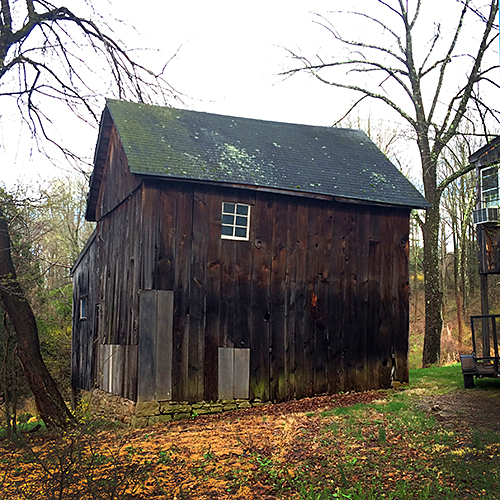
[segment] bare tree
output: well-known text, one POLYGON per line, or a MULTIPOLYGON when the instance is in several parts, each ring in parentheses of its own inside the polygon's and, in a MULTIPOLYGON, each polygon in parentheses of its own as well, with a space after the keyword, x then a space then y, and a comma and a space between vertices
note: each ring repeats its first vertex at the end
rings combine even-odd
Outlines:
MULTIPOLYGON (((51 112, 61 104, 65 105, 79 117, 90 122, 97 121, 96 110, 97 87, 104 84, 105 91, 121 98, 127 97, 144 102, 166 103, 175 94, 160 74, 154 74, 132 58, 94 8, 90 0, 82 0, 79 5, 87 13, 85 17, 76 14, 67 7, 58 5, 46 0, 0 0, 0 98, 15 99, 20 114, 29 126, 33 137, 42 150, 44 143, 51 143, 70 158, 76 155, 51 133, 51 112)), ((16 333, 18 356, 42 418, 48 426, 63 427, 73 419, 40 355, 37 326, 32 310, 17 279, 12 257, 8 223, 0 202, 0 296, 16 333)))
MULTIPOLYGON (((308 72, 322 82, 331 86, 357 92, 361 97, 359 102, 366 98, 382 102, 402 118, 412 130, 418 146, 425 197, 431 205, 421 223, 424 245, 425 334, 423 356, 423 367, 439 362, 442 324, 441 306, 443 297, 439 270, 440 199, 444 190, 451 182, 470 170, 471 166, 465 165, 444 178, 439 178, 438 161, 443 150, 452 138, 458 134, 459 126, 471 104, 476 101, 480 107, 485 108, 477 92, 477 85, 482 81, 490 81, 491 70, 498 66, 484 67, 485 56, 497 35, 494 25, 498 9, 498 0, 489 0, 485 15, 473 7, 473 0, 461 0, 455 28, 443 49, 445 40, 440 24, 436 24, 434 34, 430 40, 417 39, 421 9, 426 0, 378 0, 374 3, 378 8, 376 17, 364 12, 343 12, 361 22, 367 22, 380 32, 367 41, 349 38, 354 23, 342 22, 350 34, 346 36, 325 17, 319 16, 319 24, 328 30, 343 50, 335 50, 336 56, 326 62, 320 55, 312 59, 292 51, 288 52, 301 64, 285 73, 291 75, 301 72, 308 72), (466 19, 476 20, 481 15, 481 29, 477 43, 472 39, 467 39, 469 54, 459 53, 459 46, 466 19), (460 61, 460 73, 452 72, 453 63, 460 61)), ((334 19, 338 19, 340 13, 336 13, 334 19)))

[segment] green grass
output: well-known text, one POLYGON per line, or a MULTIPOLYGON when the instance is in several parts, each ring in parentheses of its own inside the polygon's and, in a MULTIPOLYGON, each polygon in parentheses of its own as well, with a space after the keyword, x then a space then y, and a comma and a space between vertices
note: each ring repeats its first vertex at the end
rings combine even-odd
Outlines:
POLYGON ((423 369, 411 369, 409 375, 411 388, 419 388, 430 389, 432 393, 439 393, 448 392, 455 389, 463 388, 463 378, 460 364, 454 364, 440 367, 437 366, 423 369))
MULTIPOLYGON (((463 388, 460 365, 411 370, 409 387, 379 392, 374 402, 308 413, 300 422, 300 432, 290 435, 284 434, 283 446, 269 447, 257 439, 249 444, 244 454, 226 457, 208 447, 196 461, 185 459, 174 444, 143 460, 147 446, 141 447, 141 441, 123 442, 121 457, 102 454, 97 433, 90 431, 62 442, 67 446, 52 450, 48 456, 36 456, 36 450, 20 449, 16 454, 6 453, 3 458, 13 471, 5 481, 17 478, 25 463, 44 463, 48 470, 60 470, 60 475, 45 478, 47 490, 58 485, 58 477, 64 477, 64 481, 83 481, 93 498, 119 498, 130 484, 139 491, 145 481, 156 481, 156 492, 162 491, 161 478, 150 474, 154 467, 160 467, 180 478, 188 476, 197 495, 209 484, 222 480, 227 493, 239 498, 240 490, 264 492, 267 498, 299 500, 365 499, 406 500, 455 500, 483 498, 500 498, 500 434, 479 429, 447 427, 433 411, 420 411, 416 406, 422 397, 456 391, 463 388), (90 456, 82 453, 92 443, 90 456), (108 477, 116 483, 103 481, 108 477)), ((500 380, 484 379, 475 384, 486 398, 496 396, 500 387, 500 380)), ((179 498, 197 498, 186 490, 177 485, 179 498)), ((144 434, 143 440, 151 443, 153 434, 144 434)), ((274 417, 264 415, 262 419, 263 426, 274 417)))
MULTIPOLYGON (((484 498, 500 498, 500 434, 470 429, 457 429, 442 427, 437 422, 434 414, 416 410, 415 404, 423 396, 440 394, 464 388, 460 364, 449 366, 411 370, 409 389, 382 392, 379 402, 325 410, 318 415, 322 432, 316 439, 315 457, 308 456, 294 472, 292 464, 287 464, 286 478, 283 464, 268 458, 265 463, 266 476, 260 479, 276 485, 276 498, 297 498, 301 500, 360 499, 415 500, 453 500, 484 498), (293 483, 287 478, 293 477, 293 483)), ((477 382, 476 387, 488 390, 500 390, 500 380, 483 379, 477 382)), ((310 438, 304 437, 304 447, 310 438)))

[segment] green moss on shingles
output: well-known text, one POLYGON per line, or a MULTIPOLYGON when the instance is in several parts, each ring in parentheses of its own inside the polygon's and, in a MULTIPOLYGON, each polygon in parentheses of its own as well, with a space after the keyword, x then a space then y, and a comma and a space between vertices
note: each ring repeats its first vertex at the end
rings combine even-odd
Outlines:
POLYGON ((238 183, 323 193, 350 196, 360 192, 368 193, 359 198, 398 204, 415 203, 421 207, 423 199, 410 184, 406 185, 396 176, 400 175, 369 140, 358 141, 362 132, 351 130, 332 134, 330 128, 283 124, 234 118, 169 108, 109 100, 108 107, 116 124, 126 152, 131 171, 138 174, 151 174, 201 180, 238 183))

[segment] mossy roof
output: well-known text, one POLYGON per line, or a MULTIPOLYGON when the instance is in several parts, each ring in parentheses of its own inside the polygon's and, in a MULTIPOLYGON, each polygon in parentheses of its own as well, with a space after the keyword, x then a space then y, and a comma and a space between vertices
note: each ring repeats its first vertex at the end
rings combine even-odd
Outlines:
POLYGON ((424 208, 429 205, 419 192, 381 152, 362 130, 293 124, 234 117, 109 99, 106 106, 120 136, 131 173, 139 175, 146 175, 190 181, 194 180, 264 189, 286 191, 293 195, 321 195, 416 208, 424 208))

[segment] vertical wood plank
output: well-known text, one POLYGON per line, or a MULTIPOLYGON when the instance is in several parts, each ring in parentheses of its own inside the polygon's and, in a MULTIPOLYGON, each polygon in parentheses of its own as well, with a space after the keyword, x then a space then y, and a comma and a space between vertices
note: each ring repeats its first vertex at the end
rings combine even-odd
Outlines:
POLYGON ((164 290, 175 290, 175 267, 176 263, 175 258, 175 244, 177 231, 176 228, 176 192, 168 185, 163 185, 161 191, 158 209, 161 215, 157 269, 158 269, 158 288, 164 290))
POLYGON ((297 293, 298 251, 297 228, 297 208, 295 203, 290 202, 288 205, 287 216, 287 253, 286 276, 286 319, 285 354, 286 358, 285 367, 285 377, 287 389, 287 399, 290 400, 296 398, 296 375, 297 371, 296 360, 296 335, 297 293))
POLYGON ((221 207, 222 201, 221 196, 213 195, 207 197, 206 204, 208 219, 208 231, 206 277, 206 329, 204 345, 204 400, 209 401, 216 401, 218 397, 218 349, 221 345, 220 335, 221 283, 221 207))
POLYGON ((224 400, 233 399, 234 395, 234 348, 224 348, 220 347, 218 350, 218 399, 224 400))
POLYGON ((235 316, 233 336, 233 340, 235 348, 248 348, 250 344, 251 314, 252 314, 251 304, 252 294, 252 273, 253 265, 254 229, 253 231, 254 220, 253 207, 255 207, 255 196, 247 196, 244 202, 251 204, 249 237, 249 241, 237 241, 235 247, 235 270, 236 274, 235 287, 235 316))
POLYGON ((355 233, 358 222, 358 212, 353 208, 346 212, 343 230, 344 239, 343 256, 343 297, 344 307, 342 320, 343 340, 343 349, 342 353, 345 390, 351 390, 356 387, 356 368, 355 363, 356 341, 356 327, 355 329, 356 313, 355 300, 357 275, 356 262, 356 237, 355 233))
POLYGON ((393 342, 395 358, 395 368, 394 379, 400 382, 409 382, 408 351, 409 353, 409 215, 403 211, 393 214, 393 222, 395 229, 393 243, 394 261, 392 270, 393 284, 394 289, 393 294, 396 306, 393 310, 394 318, 393 342))
POLYGON ((317 302, 316 311, 315 382, 315 393, 320 394, 327 393, 329 388, 329 378, 330 330, 329 315, 334 312, 330 302, 331 298, 330 290, 331 286, 330 281, 332 257, 332 224, 333 216, 331 203, 323 203, 318 207, 318 220, 317 243, 318 243, 317 254, 318 264, 316 269, 317 275, 317 302))
POLYGON ((125 345, 124 348, 124 365, 128 370, 128 375, 124 378, 123 391, 123 396, 136 402, 137 398, 138 365, 138 345, 125 345))
POLYGON ((234 348, 233 389, 233 398, 248 399, 249 397, 249 387, 250 365, 250 349, 246 348, 234 348))
POLYGON ((342 205, 337 203, 333 205, 332 220, 332 243, 329 261, 328 314, 329 350, 328 366, 329 386, 329 392, 334 393, 344 390, 343 337, 343 313, 344 309, 343 296, 343 292, 344 274, 343 270, 344 260, 343 252, 344 244, 344 238, 342 230, 345 226, 345 213, 342 209, 342 205))
POLYGON ((251 358, 250 385, 250 397, 269 401, 269 387, 270 369, 269 364, 270 332, 270 301, 272 226, 273 196, 263 193, 258 193, 253 211, 252 218, 254 240, 253 245, 252 300, 250 345, 252 353, 251 358))
POLYGON ((372 225, 369 243, 368 266, 368 316, 367 320, 368 326, 367 355, 367 374, 370 388, 376 388, 379 384, 379 370, 391 365, 391 359, 384 356, 379 343, 380 335, 381 279, 381 241, 382 235, 380 231, 380 216, 372 217, 372 225))
POLYGON ((203 399, 204 393, 204 361, 206 317, 206 278, 208 235, 207 230, 209 224, 207 206, 207 192, 203 189, 194 189, 193 198, 192 226, 193 228, 191 262, 191 269, 192 279, 190 289, 190 312, 189 335, 189 360, 188 371, 189 383, 187 389, 187 399, 191 401, 199 401, 203 399))
POLYGON ((320 207, 317 201, 312 201, 307 204, 307 226, 306 259, 305 263, 306 275, 305 335, 304 369, 305 383, 305 395, 310 396, 315 394, 316 377, 320 375, 317 373, 316 362, 318 361, 317 340, 318 333, 317 326, 319 315, 320 303, 323 299, 318 296, 318 283, 320 244, 319 225, 320 227, 320 207))
POLYGON ((297 370, 295 379, 296 383, 296 398, 302 398, 308 395, 310 387, 311 377, 311 364, 310 360, 306 359, 307 354, 310 349, 311 340, 309 336, 309 322, 307 318, 307 300, 309 292, 308 287, 307 270, 308 254, 307 256, 308 242, 308 208, 304 203, 300 203, 297 208, 297 263, 296 284, 297 292, 295 300, 296 302, 295 326, 296 334, 296 349, 295 353, 297 370))
POLYGON ((157 270, 156 261, 157 263, 158 235, 159 231, 158 222, 159 214, 158 207, 160 203, 160 191, 156 185, 152 185, 144 182, 142 192, 142 225, 141 229, 142 235, 141 248, 142 256, 141 261, 142 265, 141 282, 141 289, 149 290, 157 288, 157 270))
POLYGON ((100 363, 99 362, 100 367, 99 372, 99 387, 105 391, 109 391, 109 382, 108 369, 109 349, 109 345, 105 344, 101 344, 99 351, 100 363))
POLYGON ((388 388, 391 384, 391 372, 393 360, 393 325, 394 321, 393 314, 393 302, 392 287, 394 258, 393 251, 393 237, 391 236, 394 230, 392 226, 392 220, 385 216, 381 221, 381 235, 385 235, 381 240, 381 261, 380 304, 380 322, 379 335, 380 357, 383 361, 381 366, 379 366, 379 381, 378 386, 381 388, 388 388), (388 359, 388 364, 383 363, 388 359))
POLYGON ((178 189, 176 197, 177 203, 176 208, 175 275, 174 287, 175 293, 175 304, 173 340, 174 347, 173 356, 173 369, 176 376, 173 381, 172 396, 174 400, 183 401, 187 400, 190 394, 188 386, 189 382, 189 334, 190 312, 190 289, 192 280, 191 271, 191 263, 193 192, 193 187, 183 185, 183 189, 178 189))
POLYGON ((234 336, 236 332, 236 303, 237 298, 236 269, 236 248, 242 242, 225 239, 221 241, 221 266, 222 272, 221 291, 220 316, 221 340, 224 347, 234 347, 234 336))
POLYGON ((356 272, 357 278, 356 285, 355 324, 356 322, 355 334, 357 339, 355 355, 356 379, 356 391, 364 391, 368 389, 370 383, 367 376, 368 336, 368 327, 369 271, 369 235, 372 225, 372 219, 370 211, 362 210, 359 215, 356 234, 357 238, 357 267, 356 272))
POLYGON ((285 376, 285 360, 286 316, 286 279, 287 229, 286 225, 287 219, 288 204, 284 197, 276 197, 272 214, 272 255, 271 268, 270 327, 270 344, 271 348, 270 359, 270 385, 269 389, 270 399, 274 401, 282 401, 286 399, 287 387, 285 376))
POLYGON ((174 291, 169 291, 157 290, 156 295, 157 318, 156 331, 156 348, 155 352, 156 358, 155 362, 156 364, 156 400, 172 400, 172 349, 173 345, 172 338, 173 321, 174 291))
POLYGON ((138 378, 137 401, 147 401, 154 400, 156 395, 156 328, 157 324, 156 303, 156 292, 153 290, 140 290, 140 314, 138 360, 138 378))

